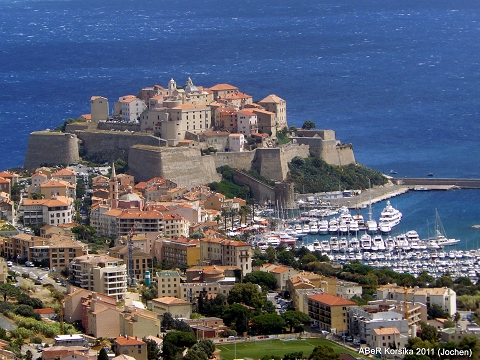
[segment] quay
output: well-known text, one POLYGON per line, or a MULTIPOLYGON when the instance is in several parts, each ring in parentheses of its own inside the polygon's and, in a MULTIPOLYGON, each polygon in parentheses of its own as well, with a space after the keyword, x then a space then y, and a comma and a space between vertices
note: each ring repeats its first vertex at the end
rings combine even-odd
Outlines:
POLYGON ((396 178, 388 176, 390 182, 383 186, 376 187, 362 191, 360 194, 344 197, 329 198, 327 201, 332 205, 336 207, 340 207, 345 206, 351 209, 355 209, 364 208, 368 206, 370 202, 375 203, 397 196, 401 195, 411 190, 423 191, 434 190, 469 189, 480 189, 480 179, 437 178, 430 177, 426 178, 396 178))

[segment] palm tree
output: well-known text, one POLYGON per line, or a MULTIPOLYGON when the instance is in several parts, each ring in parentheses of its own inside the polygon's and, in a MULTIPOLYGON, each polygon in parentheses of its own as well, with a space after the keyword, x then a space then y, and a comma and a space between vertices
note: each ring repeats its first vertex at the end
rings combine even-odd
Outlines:
POLYGON ((234 222, 234 218, 239 214, 239 210, 237 209, 230 209, 231 221, 231 230, 233 231, 234 222))
POLYGON ((230 213, 230 209, 227 208, 223 208, 221 211, 221 216, 223 217, 224 221, 224 230, 228 229, 227 228, 227 217, 228 217, 230 213))

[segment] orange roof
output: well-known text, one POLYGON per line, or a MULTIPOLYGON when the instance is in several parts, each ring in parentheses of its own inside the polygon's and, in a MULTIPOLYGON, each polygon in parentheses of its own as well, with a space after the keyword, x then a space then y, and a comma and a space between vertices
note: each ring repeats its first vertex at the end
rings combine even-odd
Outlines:
POLYGON ((201 105, 203 104, 198 105, 188 104, 184 104, 173 107, 172 109, 176 109, 180 110, 185 109, 203 109, 207 107, 206 105, 201 105))
POLYGON ((115 339, 115 343, 116 343, 121 346, 128 346, 145 345, 145 343, 137 338, 138 337, 123 336, 115 339))
POLYGON ((59 170, 52 175, 55 176, 67 176, 76 175, 76 172, 73 171, 65 168, 60 170, 59 170))
POLYGON ((290 268, 286 266, 279 266, 269 272, 271 273, 275 273, 280 274, 284 272, 289 270, 290 268))
POLYGON ((399 330, 395 327, 390 327, 392 328, 377 328, 373 329, 376 335, 387 335, 400 334, 399 330))
POLYGON ((258 113, 256 112, 270 115, 274 115, 276 113, 272 112, 262 109, 254 109, 253 112, 256 113, 258 113))
POLYGON ((237 114, 240 114, 248 116, 256 116, 256 114, 250 111, 244 110, 240 110, 242 111, 238 111, 237 114))
POLYGON ((86 120, 91 120, 91 114, 83 114, 79 117, 82 117, 86 120))
POLYGON ((358 305, 354 302, 346 299, 333 295, 326 293, 320 293, 322 294, 317 294, 309 296, 308 298, 315 301, 331 306, 351 306, 358 305))
POLYGON ((183 305, 190 304, 188 301, 181 299, 173 297, 167 296, 168 297, 157 298, 152 300, 154 301, 166 304, 173 305, 183 305))
POLYGON ((225 84, 226 83, 222 84, 218 84, 213 86, 209 88, 208 89, 212 91, 216 91, 231 90, 238 90, 238 88, 229 84, 225 84))
POLYGON ((10 181, 4 178, 0 177, 0 183, 10 183, 10 181))
POLYGON ((285 101, 279 97, 278 96, 274 94, 271 94, 269 95, 259 102, 260 103, 279 103, 283 101, 285 101))

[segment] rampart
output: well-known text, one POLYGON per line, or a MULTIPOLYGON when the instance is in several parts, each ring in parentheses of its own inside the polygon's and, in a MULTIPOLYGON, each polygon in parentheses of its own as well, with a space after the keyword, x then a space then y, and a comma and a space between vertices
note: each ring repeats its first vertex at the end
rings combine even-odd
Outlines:
POLYGON ((200 151, 197 149, 170 147, 163 147, 143 145, 135 145, 131 147, 128 158, 129 172, 139 181, 146 181, 154 177, 161 177, 169 179, 181 186, 185 186, 188 188, 212 182, 221 180, 221 176, 216 171, 214 160, 212 156, 201 156, 200 151))
POLYGON ((167 141, 149 134, 102 130, 79 130, 74 133, 82 140, 83 153, 82 155, 88 158, 90 157, 94 158, 98 161, 113 161, 119 158, 126 160, 128 160, 129 152, 131 147, 138 144, 157 146, 165 146, 167 141))
POLYGON ((79 152, 78 139, 76 135, 67 133, 44 131, 30 133, 24 165, 25 167, 29 169, 38 167, 43 164, 57 164, 62 163, 69 164, 74 163, 79 161, 79 152))
POLYGON ((254 159, 256 150, 251 151, 247 151, 238 153, 239 152, 218 152, 213 155, 216 169, 221 166, 227 165, 233 168, 250 170, 252 167, 252 163, 254 159))
POLYGON ((254 197, 258 202, 263 203, 275 202, 275 191, 274 187, 270 186, 251 176, 242 171, 236 170, 232 171, 234 182, 240 185, 248 185, 250 188, 254 197))
POLYGON ((97 128, 99 130, 124 131, 137 132, 141 131, 140 130, 140 124, 133 124, 121 122, 105 121, 98 121, 97 128))
POLYGON ((302 157, 304 158, 309 156, 309 147, 304 145, 299 145, 289 144, 289 145, 277 148, 257 148, 254 159, 252 164, 252 168, 259 172, 263 176, 268 179, 279 181, 285 180, 288 172, 288 163, 296 156, 302 157))
MULTIPOLYGON (((319 134, 320 131, 308 131, 304 130, 301 134, 305 136, 296 136, 291 139, 295 143, 309 146, 311 156, 318 156, 323 160, 332 165, 347 165, 355 162, 355 158, 354 156, 352 144, 341 144, 341 142, 331 137, 333 131, 324 131, 324 136, 328 139, 323 139, 319 134)), ((298 131, 295 135, 301 135, 298 131)))

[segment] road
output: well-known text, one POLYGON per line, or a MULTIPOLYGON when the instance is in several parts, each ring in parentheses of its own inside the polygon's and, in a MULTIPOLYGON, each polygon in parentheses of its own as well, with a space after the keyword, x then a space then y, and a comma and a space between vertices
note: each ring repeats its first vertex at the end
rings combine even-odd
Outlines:
POLYGON ((51 284, 58 290, 62 292, 65 291, 65 287, 60 284, 62 283, 56 283, 54 279, 57 275, 57 274, 51 271, 43 270, 37 267, 28 267, 21 265, 17 265, 15 264, 9 269, 19 274, 29 274, 30 278, 35 281, 36 280, 40 281, 40 283, 45 284, 51 284))

